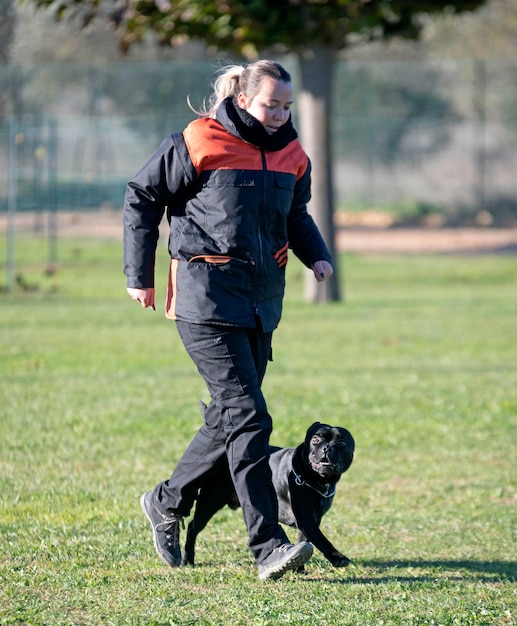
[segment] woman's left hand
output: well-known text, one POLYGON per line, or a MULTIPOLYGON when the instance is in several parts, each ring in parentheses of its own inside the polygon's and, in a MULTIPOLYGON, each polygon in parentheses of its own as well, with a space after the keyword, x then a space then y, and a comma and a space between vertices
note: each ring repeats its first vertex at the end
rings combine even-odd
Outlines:
POLYGON ((328 279, 333 273, 333 268, 329 262, 321 260, 314 263, 312 267, 313 272, 315 277, 318 282, 322 282, 328 279))

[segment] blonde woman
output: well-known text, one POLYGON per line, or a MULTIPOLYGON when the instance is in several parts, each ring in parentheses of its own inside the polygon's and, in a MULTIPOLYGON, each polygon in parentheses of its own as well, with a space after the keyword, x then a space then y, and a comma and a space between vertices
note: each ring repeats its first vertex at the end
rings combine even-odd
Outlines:
POLYGON ((268 461, 272 422, 261 387, 272 352, 272 335, 280 321, 289 248, 312 271, 317 281, 326 280, 332 273, 330 254, 306 208, 310 195, 310 162, 300 144, 291 121, 293 90, 290 74, 277 62, 262 60, 245 66, 229 66, 217 77, 209 104, 184 130, 167 138, 127 186, 124 209, 124 252, 128 294, 144 308, 155 307, 154 266, 159 224, 166 209, 170 226, 169 249, 171 260, 166 310, 167 317, 175 321, 180 338, 207 385, 211 400, 204 413, 204 422, 173 471, 172 476, 141 496, 141 505, 152 526, 155 548, 160 558, 172 568, 182 563, 179 532, 204 481, 218 464, 227 463, 239 498, 249 538, 248 544, 257 565, 260 580, 275 579, 309 561, 313 550, 309 543, 290 544, 278 520, 278 509, 268 461))

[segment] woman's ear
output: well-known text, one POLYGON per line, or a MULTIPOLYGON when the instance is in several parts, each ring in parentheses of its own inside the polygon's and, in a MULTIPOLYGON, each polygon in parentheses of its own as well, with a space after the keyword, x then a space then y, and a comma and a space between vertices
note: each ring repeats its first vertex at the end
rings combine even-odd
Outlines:
POLYGON ((244 93, 242 92, 240 92, 237 97, 237 102, 238 106, 242 109, 246 109, 247 105, 247 99, 244 93))

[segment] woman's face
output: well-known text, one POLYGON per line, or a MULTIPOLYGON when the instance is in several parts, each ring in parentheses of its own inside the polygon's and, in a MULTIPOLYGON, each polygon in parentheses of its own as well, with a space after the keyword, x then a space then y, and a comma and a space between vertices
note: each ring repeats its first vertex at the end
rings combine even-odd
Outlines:
POLYGON ((273 134, 289 119, 291 106, 293 102, 293 92, 292 83, 279 80, 268 77, 264 77, 260 84, 260 88, 257 94, 251 99, 246 97, 244 93, 240 93, 237 98, 238 105, 258 120, 269 134, 273 134))

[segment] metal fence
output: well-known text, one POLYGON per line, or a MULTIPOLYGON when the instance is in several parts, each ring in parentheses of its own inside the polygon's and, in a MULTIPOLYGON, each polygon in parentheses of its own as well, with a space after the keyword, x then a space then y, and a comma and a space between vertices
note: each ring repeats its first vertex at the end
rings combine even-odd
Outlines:
MULTIPOLYGON (((336 73, 332 127, 337 209, 371 208, 440 213, 452 219, 461 212, 496 223, 508 214, 517 214, 517 84, 514 79, 517 61, 464 61, 408 62, 339 62, 336 73)), ((168 61, 157 63, 116 63, 99 66, 57 64, 26 68, 7 66, 0 68, 3 113, 0 117, 0 211, 92 210, 101 207, 121 207, 125 184, 165 135, 183 128, 194 116, 185 102, 188 94, 195 107, 208 95, 209 83, 216 68, 213 63, 168 61)), ((295 76, 297 67, 289 67, 295 76)))

